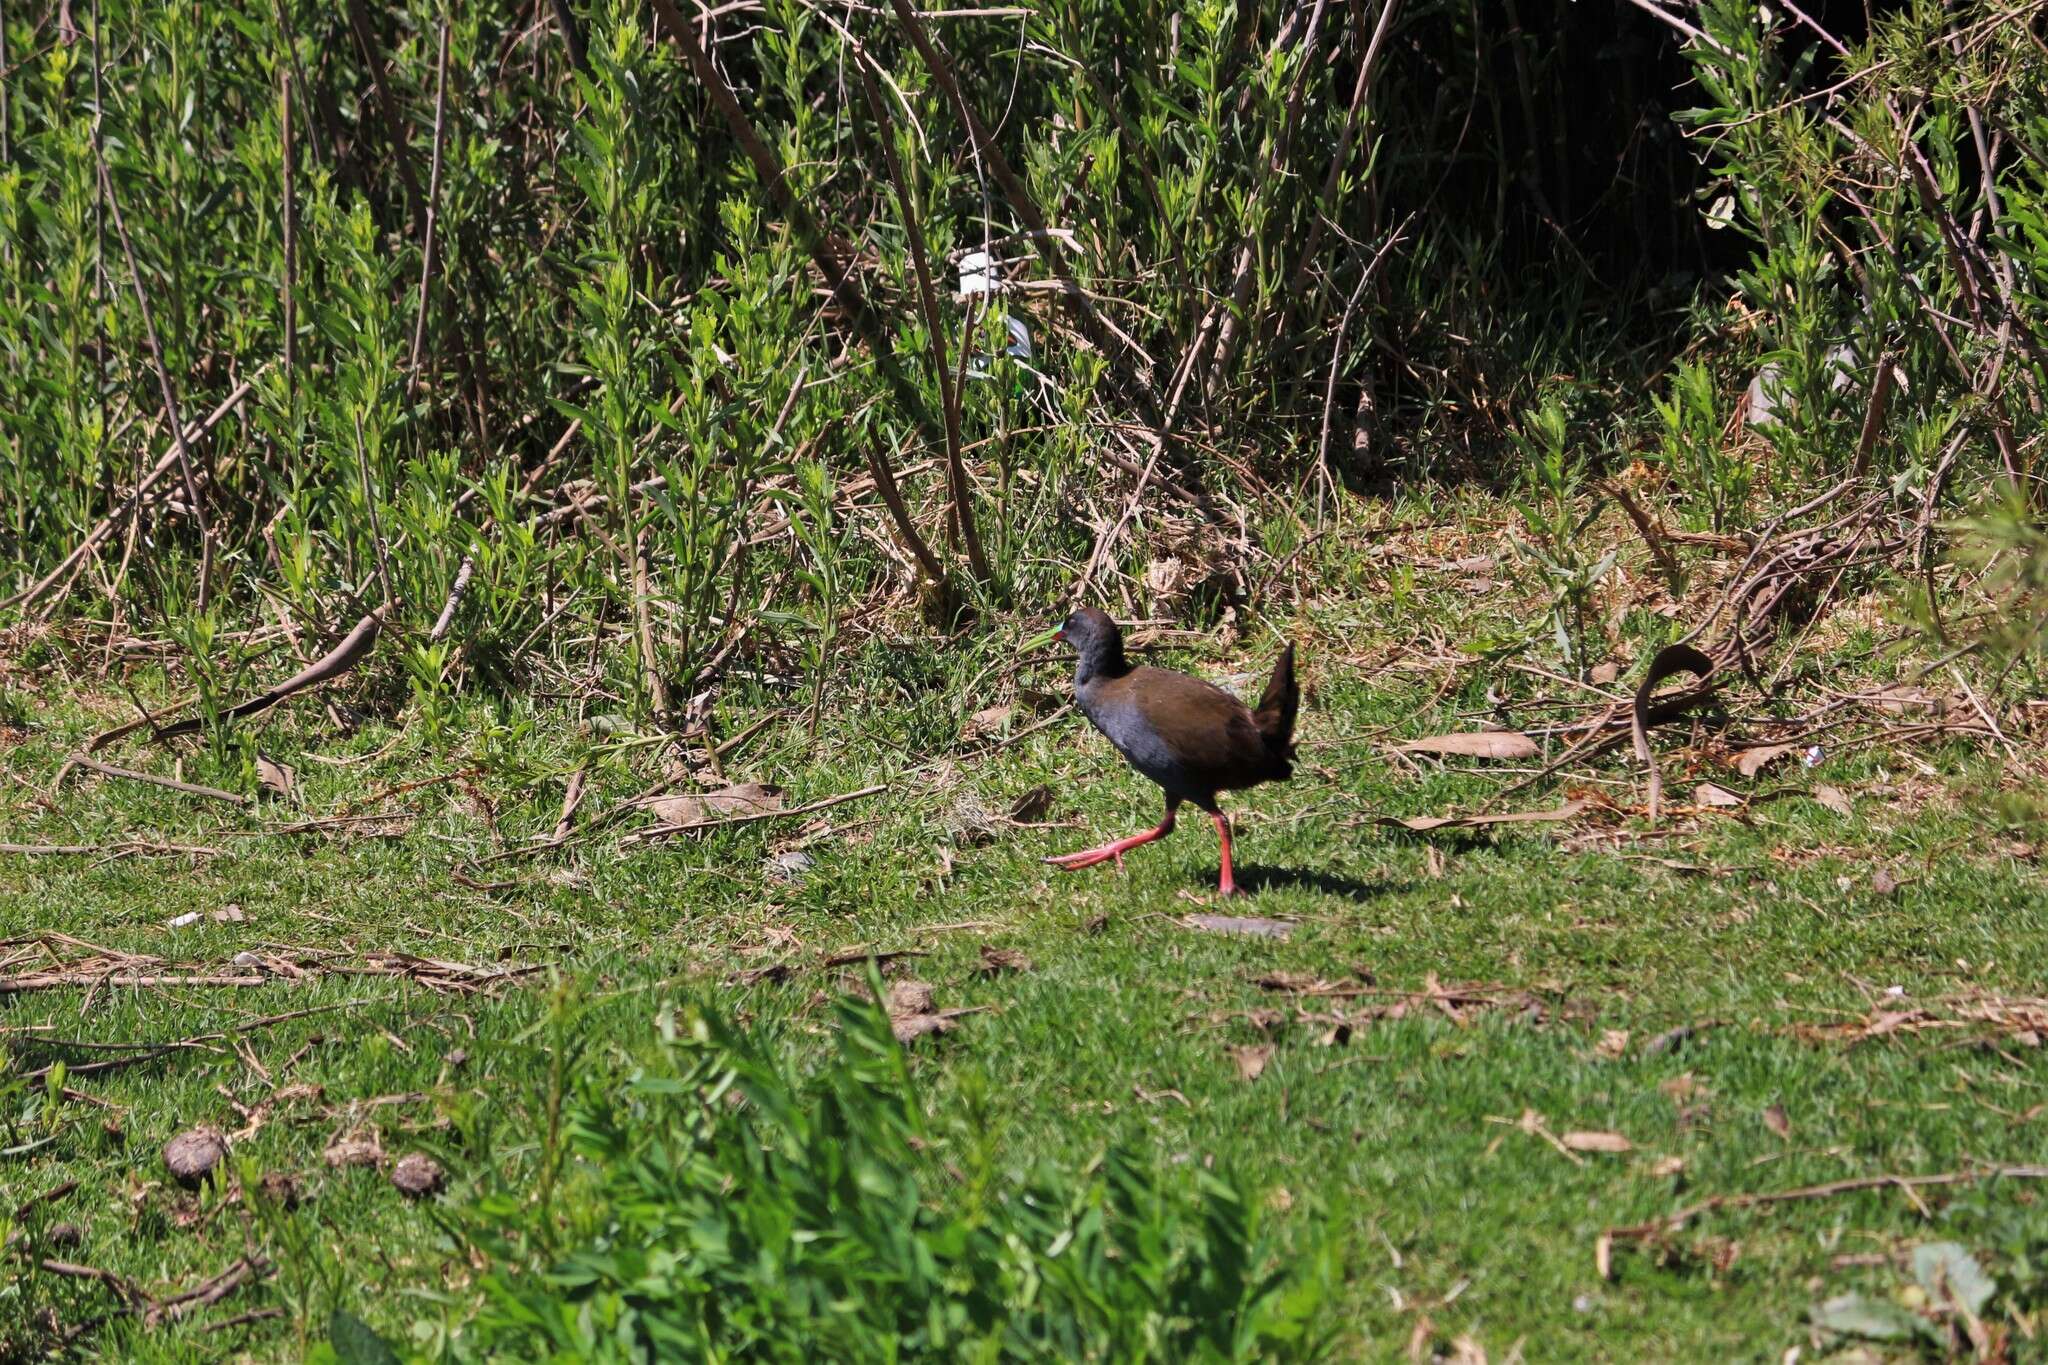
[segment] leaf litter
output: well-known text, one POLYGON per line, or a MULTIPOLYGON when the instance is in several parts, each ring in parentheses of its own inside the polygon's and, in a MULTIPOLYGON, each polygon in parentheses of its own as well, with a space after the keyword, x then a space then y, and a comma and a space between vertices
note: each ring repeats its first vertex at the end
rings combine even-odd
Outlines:
POLYGON ((907 1045, 924 1036, 952 1031, 960 1017, 985 1011, 988 1007, 981 1006, 941 1010, 936 1007, 936 991, 930 983, 909 977, 889 983, 881 1002, 890 1021, 892 1032, 899 1044, 907 1045))

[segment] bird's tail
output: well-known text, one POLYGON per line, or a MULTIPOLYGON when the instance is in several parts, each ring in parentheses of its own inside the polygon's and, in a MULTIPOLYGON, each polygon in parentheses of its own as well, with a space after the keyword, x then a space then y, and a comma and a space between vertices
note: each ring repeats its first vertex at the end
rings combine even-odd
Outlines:
POLYGON ((1254 714, 1254 720, 1270 752, 1281 767, 1283 776, 1290 772, 1288 765, 1296 755, 1292 738, 1299 702, 1299 694, 1294 671, 1294 646, 1290 643, 1284 647, 1254 714))

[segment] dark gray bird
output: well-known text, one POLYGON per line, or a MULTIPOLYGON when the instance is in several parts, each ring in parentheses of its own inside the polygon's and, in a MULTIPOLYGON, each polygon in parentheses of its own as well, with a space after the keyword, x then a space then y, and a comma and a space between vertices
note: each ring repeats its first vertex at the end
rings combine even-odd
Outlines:
POLYGON ((1235 895, 1229 823, 1217 804, 1218 793, 1290 778, 1295 751, 1292 736, 1299 701, 1292 644, 1284 647, 1256 710, 1208 682, 1183 673, 1127 663, 1120 628, 1101 610, 1082 608, 1069 615, 1054 638, 1073 644, 1078 653, 1075 681, 1079 707, 1134 768, 1160 786, 1165 794, 1165 817, 1156 828, 1097 847, 1046 860, 1070 871, 1121 858, 1124 852, 1172 833, 1178 807, 1189 800, 1208 813, 1216 825, 1221 849, 1220 893, 1235 895))

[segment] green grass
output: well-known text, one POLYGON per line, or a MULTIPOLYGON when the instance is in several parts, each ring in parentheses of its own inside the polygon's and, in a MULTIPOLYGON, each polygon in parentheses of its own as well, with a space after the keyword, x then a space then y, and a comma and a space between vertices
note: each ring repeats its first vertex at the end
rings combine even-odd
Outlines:
MULTIPOLYGON (((575 994, 583 1074, 619 1077, 647 1057, 665 1017, 698 1002, 737 1019, 798 1061, 824 1056, 837 1029, 831 1001, 859 977, 822 959, 854 948, 921 951, 891 969, 933 983, 940 1008, 984 1008, 909 1050, 940 1165, 1075 1168, 1117 1143, 1179 1180, 1213 1164, 1259 1191, 1279 1234, 1297 1246, 1332 1221, 1346 1244, 1342 1355, 1400 1359, 1424 1318, 1440 1349, 1462 1334, 1506 1359, 1775 1359, 1808 1339, 1807 1306, 1849 1288, 1885 1293, 1898 1273, 1833 1260, 1943 1238, 1974 1247, 2026 1303, 2013 1250, 2048 1239, 2042 1193, 2024 1185, 1868 1192, 1698 1218, 1655 1253, 1619 1247, 1611 1281, 1595 1273, 1597 1236, 1713 1195, 2039 1159, 2048 1076, 2026 1045, 1933 1029, 1854 1043, 1800 1032, 1824 1024, 1977 990, 2035 996, 2048 969, 2048 899, 2020 843, 2037 843, 2034 795, 1969 748, 1876 751, 1719 782, 1741 791, 1833 783, 1853 799, 1848 818, 1795 794, 1727 814, 1414 836, 1372 818, 1474 809, 1505 780, 1471 763, 1409 774, 1382 756, 1383 740, 1470 726, 1490 681, 1526 698, 1535 682, 1480 663, 1369 673, 1362 662, 1439 621, 1477 631, 1522 609, 1511 597, 1472 603, 1429 575, 1412 603, 1339 587, 1292 618, 1311 690, 1296 781, 1236 798, 1242 901, 1214 905, 1214 836, 1198 821, 1114 870, 1061 874, 1039 859, 1154 820, 1156 795, 1072 714, 1000 748, 958 742, 963 716, 1026 687, 1059 691, 1062 664, 872 640, 836 687, 837 718, 808 740, 803 697, 727 761, 728 777, 785 783, 792 805, 886 781, 886 794, 819 814, 651 847, 618 842, 639 816, 555 853, 464 867, 554 827, 565 777, 604 735, 563 710, 468 705, 439 749, 378 723, 337 741, 314 703, 295 703, 262 729, 255 747, 297 769, 299 807, 241 812, 164 790, 74 777, 44 799, 62 754, 127 711, 46 640, 41 672, 7 679, 26 736, 7 756, 0 838, 93 843, 135 834, 221 849, 206 859, 8 858, 0 864, 0 920, 17 942, 42 930, 225 971, 238 951, 403 952, 473 964, 543 964, 547 973, 470 996, 396 978, 318 972, 253 988, 67 989, 6 997, 0 1021, 14 1076, 62 1059, 88 1101, 52 1102, 38 1083, 5 1093, 0 1211, 74 1180, 34 1218, 77 1224, 82 1240, 57 1254, 170 1294, 261 1248, 282 1272, 170 1327, 111 1318, 80 1349, 135 1360, 295 1356, 338 1305, 427 1350, 475 1309, 477 1272, 428 1205, 408 1204, 379 1172, 325 1166, 330 1140, 374 1125, 389 1156, 426 1149, 447 1165, 455 1204, 486 1188, 529 1188, 546 1124, 550 1000, 575 994), (241 1169, 297 1176, 304 1203, 283 1220, 167 1184, 162 1144, 194 1123, 240 1130, 265 1096, 290 1083, 320 1090, 273 1107, 233 1151, 241 1169), (1515 997, 1507 1008, 1416 1006, 1334 1036, 1329 1015, 1391 998, 1297 998, 1257 984, 1276 972, 1403 991, 1478 982, 1515 997), (319 1008, 245 1034, 244 1056, 215 1043, 94 1075, 74 1069, 110 1057, 53 1040, 159 1043, 319 1008), (478 777, 424 787, 375 806, 416 819, 297 836, 256 831, 470 767, 478 777), (1290 921, 1287 940, 1203 934, 1179 918, 1202 908, 1290 921), (1532 1110, 1547 1132, 1619 1131, 1635 1150, 1570 1158, 1517 1121, 1532 1110), (1051 829, 1020 829, 999 817, 1038 785, 1052 788, 1051 829), (232 903, 247 919, 170 930, 167 919, 232 903), (986 974, 983 945, 1021 950, 1031 969, 986 974), (1274 1047, 1256 1080, 1241 1080, 1232 1047, 1274 1047), (791 881, 765 861, 798 841, 812 861, 791 881), (285 1315, 210 1335, 205 1324, 267 1306, 285 1315), (1684 1024, 1696 1034, 1655 1057, 1643 1045, 1684 1024)), ((29 1273, 0 1288, 0 1339, 32 1339, 46 1310, 75 1327, 114 1307, 101 1284, 29 1273)), ((584 820, 652 782, 668 755, 616 742, 595 761, 584 820)), ((1262 669, 1273 642, 1216 637, 1170 659, 1214 676, 1262 669)), ((186 779, 252 790, 236 759, 193 750, 186 779)), ((1659 742, 1676 799, 1693 751, 1677 729, 1659 742)), ((735 734, 771 697, 729 698, 720 731, 735 734)), ((1639 801, 1630 764, 1598 769, 1615 801, 1639 801)), ((127 747, 113 760, 169 771, 165 756, 127 747)), ((1370 573, 1332 549, 1327 583, 1370 573)), ((1510 804, 1555 805, 1543 788, 1510 804)))

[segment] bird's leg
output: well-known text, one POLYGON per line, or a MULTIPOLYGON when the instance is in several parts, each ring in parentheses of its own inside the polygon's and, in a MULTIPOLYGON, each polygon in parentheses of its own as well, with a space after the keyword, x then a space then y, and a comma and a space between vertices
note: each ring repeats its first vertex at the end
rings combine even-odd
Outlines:
POLYGON ((1226 897, 1236 894, 1237 889, 1234 880, 1232 864, 1232 847, 1230 826, 1227 817, 1219 810, 1211 810, 1210 813, 1217 829, 1220 846, 1220 871, 1219 894, 1226 897))
POLYGON ((1078 870, 1114 859, 1121 870, 1121 855, 1130 849, 1164 837, 1174 830, 1179 798, 1168 797, 1165 814, 1160 824, 1153 829, 1095 848, 1049 858, 1044 861, 1067 870, 1078 870))

